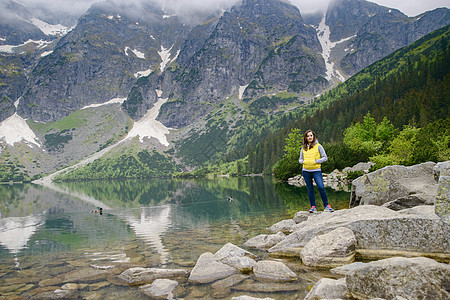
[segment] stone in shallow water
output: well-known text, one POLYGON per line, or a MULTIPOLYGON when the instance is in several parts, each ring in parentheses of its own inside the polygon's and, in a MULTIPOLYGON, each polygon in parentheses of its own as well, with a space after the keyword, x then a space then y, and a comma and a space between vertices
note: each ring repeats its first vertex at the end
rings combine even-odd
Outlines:
POLYGON ((276 281, 292 281, 297 280, 298 276, 283 263, 282 262, 265 260, 266 261, 258 261, 254 268, 254 273, 256 278, 261 279, 276 281))
POLYGON ((230 289, 237 291, 250 292, 262 292, 266 293, 285 292, 295 292, 304 289, 304 285, 293 283, 282 283, 284 284, 279 283, 257 282, 251 283, 245 283, 234 286, 230 289))
POLYGON ((178 286, 178 282, 173 280, 167 279, 156 279, 152 284, 144 285, 146 286, 141 286, 139 289, 145 294, 150 297, 157 299, 174 299, 174 293, 173 295, 174 289, 178 286))
POLYGON ((251 238, 244 243, 244 247, 248 247, 253 248, 265 250, 270 248, 274 246, 285 239, 286 235, 281 232, 279 232, 275 234, 266 235, 268 234, 261 234, 251 238))
POLYGON ((326 299, 347 299, 348 291, 345 278, 340 278, 342 279, 336 280, 327 278, 323 278, 317 282, 308 294, 303 300, 326 299))
POLYGON ((238 270, 225 264, 218 262, 213 254, 209 252, 206 252, 201 255, 197 261, 196 265, 192 270, 189 277, 189 281, 195 283, 209 283, 238 273, 238 270))
POLYGON ((123 272, 119 276, 119 278, 132 285, 136 285, 145 284, 153 281, 157 279, 181 277, 187 275, 189 272, 189 270, 181 269, 170 269, 150 268, 134 267, 136 268, 131 268, 123 272))

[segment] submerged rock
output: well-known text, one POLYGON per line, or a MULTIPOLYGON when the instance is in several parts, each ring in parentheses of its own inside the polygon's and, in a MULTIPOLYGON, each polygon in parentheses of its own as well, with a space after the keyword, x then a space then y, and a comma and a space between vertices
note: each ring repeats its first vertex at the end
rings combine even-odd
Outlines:
POLYGON ((123 272, 119 276, 119 278, 131 285, 135 285, 146 284, 152 282, 157 279, 163 279, 179 277, 186 276, 189 272, 189 270, 179 269, 168 269, 150 268, 134 267, 136 268, 131 268, 123 272))

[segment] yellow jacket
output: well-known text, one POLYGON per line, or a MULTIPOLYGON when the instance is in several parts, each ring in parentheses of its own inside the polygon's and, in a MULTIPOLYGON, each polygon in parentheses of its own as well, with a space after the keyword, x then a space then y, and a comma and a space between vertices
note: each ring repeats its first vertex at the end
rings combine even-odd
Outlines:
POLYGON ((321 163, 325 162, 327 160, 327 156, 323 147, 319 144, 317 140, 316 141, 312 148, 308 146, 308 150, 304 151, 303 147, 302 147, 299 160, 300 163, 303 164, 303 170, 308 171, 320 171, 321 169, 321 163))

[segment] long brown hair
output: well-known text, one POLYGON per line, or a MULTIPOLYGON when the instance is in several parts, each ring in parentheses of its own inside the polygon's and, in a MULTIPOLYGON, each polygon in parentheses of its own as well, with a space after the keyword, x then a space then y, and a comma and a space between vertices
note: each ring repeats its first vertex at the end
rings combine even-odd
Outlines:
POLYGON ((304 151, 307 151, 308 149, 307 134, 311 132, 313 135, 313 143, 315 142, 316 138, 316 134, 312 130, 308 130, 304 133, 303 138, 303 147, 304 151))

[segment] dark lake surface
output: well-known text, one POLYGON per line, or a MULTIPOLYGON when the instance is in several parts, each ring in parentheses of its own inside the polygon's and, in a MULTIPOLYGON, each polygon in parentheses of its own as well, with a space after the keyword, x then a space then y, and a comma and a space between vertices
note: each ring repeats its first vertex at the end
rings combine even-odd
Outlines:
MULTIPOLYGON (((75 272, 89 268, 118 272, 132 266, 171 268, 192 268, 200 255, 206 252, 215 252, 229 242, 241 247, 246 240, 262 233, 269 233, 266 228, 284 219, 292 218, 295 212, 310 208, 306 189, 275 182, 272 177, 225 177, 210 179, 151 179, 120 181, 98 181, 56 184, 52 188, 31 184, 0 185, 0 296, 20 295, 28 297, 49 286, 60 288, 69 281, 79 284, 78 295, 79 299, 97 296, 101 299, 127 297, 146 298, 137 288, 120 285, 111 277, 85 281, 81 275, 77 277, 75 272), (93 213, 99 207, 103 207, 103 214, 93 213), (231 202, 226 199, 233 198, 231 202)), ((330 204, 337 209, 348 208, 350 193, 327 189, 330 204)), ((213 297, 204 287, 191 285, 185 281, 183 298, 192 299, 200 293, 202 299, 213 297)), ((278 299, 295 298, 298 293, 266 293, 262 296, 278 299)), ((251 292, 235 292, 222 298, 227 300, 232 295, 259 295, 251 292)), ((307 277, 311 281, 321 277, 312 269, 307 277)), ((319 194, 317 196, 319 208, 321 207, 319 194)), ((264 257, 267 253, 257 253, 264 257)), ((306 282, 305 289, 310 282, 306 282)))

